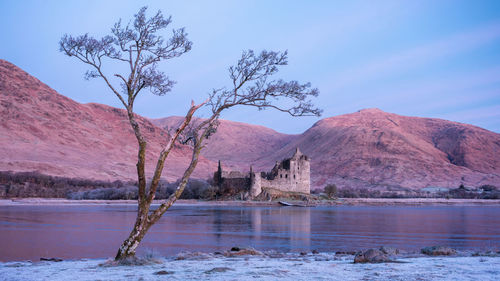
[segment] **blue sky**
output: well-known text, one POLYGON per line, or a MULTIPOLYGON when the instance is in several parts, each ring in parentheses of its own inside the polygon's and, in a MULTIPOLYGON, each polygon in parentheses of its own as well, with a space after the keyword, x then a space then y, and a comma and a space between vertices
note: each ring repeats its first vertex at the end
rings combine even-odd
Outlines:
MULTIPOLYGON (((160 9, 164 14, 173 16, 173 27, 185 27, 193 44, 192 51, 181 57, 161 64, 161 69, 177 82, 172 92, 161 98, 145 92, 136 102, 136 111, 145 116, 154 118, 185 114, 191 99, 201 103, 212 88, 229 86, 227 68, 236 62, 243 49, 289 50, 289 64, 280 71, 277 77, 311 83, 320 90, 320 95, 314 102, 324 110, 322 118, 374 107, 402 115, 432 117, 473 124, 500 133, 500 1, 235 1, 17 1, 1 0, 0 5, 0 58, 14 63, 64 95, 82 103, 95 102, 120 107, 119 102, 100 80, 84 81, 83 76, 87 66, 58 52, 58 42, 63 34, 79 35, 86 33, 97 36, 105 35, 119 18, 129 21, 142 5, 148 5, 150 14, 160 9)), ((236 108, 224 113, 223 119, 263 125, 285 133, 301 133, 319 119, 312 117, 295 118, 273 110, 259 111, 252 108, 236 108)))

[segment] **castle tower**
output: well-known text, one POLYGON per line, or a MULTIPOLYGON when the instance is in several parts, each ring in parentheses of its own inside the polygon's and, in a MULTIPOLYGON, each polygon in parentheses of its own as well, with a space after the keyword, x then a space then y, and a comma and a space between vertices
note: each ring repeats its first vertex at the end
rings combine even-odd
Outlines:
POLYGON ((295 153, 290 159, 289 174, 290 184, 295 191, 306 193, 310 193, 310 159, 300 151, 300 150, 297 146, 295 153))

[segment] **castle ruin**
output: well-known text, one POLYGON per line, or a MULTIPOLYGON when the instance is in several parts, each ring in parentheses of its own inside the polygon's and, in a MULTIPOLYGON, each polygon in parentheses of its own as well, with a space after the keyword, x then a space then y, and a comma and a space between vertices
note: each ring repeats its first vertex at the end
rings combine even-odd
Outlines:
POLYGON ((214 173, 214 181, 216 185, 247 193, 249 197, 253 198, 258 196, 265 187, 287 192, 297 192, 310 194, 310 158, 304 154, 297 148, 293 156, 280 162, 277 162, 270 172, 254 172, 251 166, 249 173, 244 173, 237 171, 223 171, 219 161, 219 166, 218 171, 214 173))

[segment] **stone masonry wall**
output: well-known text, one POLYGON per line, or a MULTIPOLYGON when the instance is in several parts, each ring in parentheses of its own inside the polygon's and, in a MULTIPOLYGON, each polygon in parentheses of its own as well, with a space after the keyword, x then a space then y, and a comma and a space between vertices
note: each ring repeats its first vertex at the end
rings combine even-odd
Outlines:
POLYGON ((262 188, 271 188, 288 192, 298 192, 310 194, 310 160, 307 156, 302 154, 297 147, 295 154, 291 158, 283 160, 281 163, 277 163, 270 173, 255 173, 250 168, 250 172, 245 174, 237 171, 222 171, 221 167, 219 162, 219 170, 214 175, 214 180, 224 194, 235 194, 239 192, 249 192, 250 197, 256 197, 262 192, 262 188))
POLYGON ((310 194, 310 161, 308 157, 304 155, 297 149, 293 157, 276 164, 271 173, 271 178, 264 178, 259 174, 255 174, 252 179, 251 194, 253 196, 259 195, 262 189, 267 187, 289 192, 300 192, 310 194))

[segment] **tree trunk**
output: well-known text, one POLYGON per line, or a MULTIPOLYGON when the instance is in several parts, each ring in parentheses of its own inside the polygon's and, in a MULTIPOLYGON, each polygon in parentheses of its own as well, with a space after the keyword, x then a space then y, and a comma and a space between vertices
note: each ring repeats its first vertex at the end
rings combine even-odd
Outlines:
MULTIPOLYGON (((135 225, 128 238, 123 242, 118 251, 116 255, 115 260, 122 260, 131 257, 135 257, 135 252, 140 243, 151 225, 148 222, 148 212, 144 212, 144 210, 139 209, 138 214, 135 225)), ((138 207, 142 209, 142 206, 138 207)))
POLYGON ((138 213, 134 227, 129 236, 121 245, 115 257, 115 260, 120 260, 135 256, 135 252, 140 243, 148 230, 175 201, 180 196, 186 185, 188 180, 196 165, 201 148, 201 142, 193 151, 192 160, 183 177, 180 185, 174 194, 154 212, 150 217, 149 213, 151 204, 153 202, 156 190, 164 167, 164 163, 170 151, 173 147, 176 141, 179 136, 190 122, 194 112, 204 104, 196 105, 192 102, 191 107, 186 116, 183 123, 179 127, 171 138, 169 142, 160 154, 150 188, 148 195, 146 197, 145 162, 146 143, 140 131, 140 128, 133 115, 132 108, 128 108, 129 118, 130 123, 136 135, 139 145, 137 168, 138 178, 138 213))

